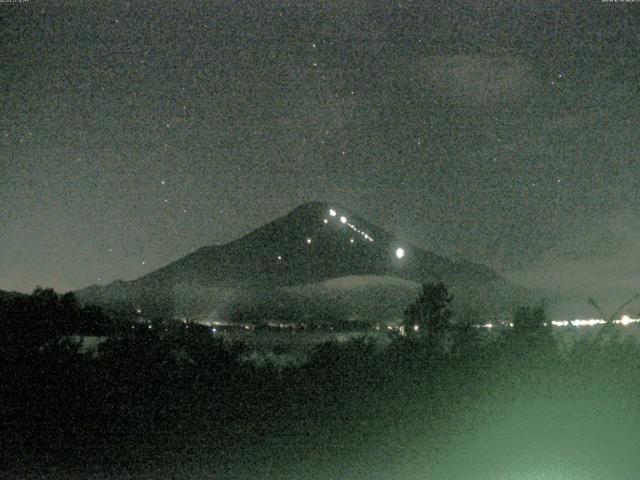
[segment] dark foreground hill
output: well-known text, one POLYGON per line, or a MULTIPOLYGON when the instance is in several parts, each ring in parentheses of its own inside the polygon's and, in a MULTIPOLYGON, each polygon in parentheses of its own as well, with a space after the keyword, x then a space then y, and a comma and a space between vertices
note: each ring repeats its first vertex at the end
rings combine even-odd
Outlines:
MULTIPOLYGON (((317 284, 328 280, 346 277, 373 276, 403 279, 417 284, 428 281, 442 281, 452 290, 458 306, 486 314, 508 313, 514 305, 524 302, 529 292, 510 283, 486 266, 466 261, 455 261, 414 246, 346 209, 320 202, 302 204, 289 213, 228 244, 204 247, 162 268, 129 282, 118 281, 104 287, 93 286, 76 292, 82 303, 93 303, 119 308, 165 312, 170 311, 175 315, 202 315, 214 311, 216 315, 227 315, 230 309, 252 302, 261 295, 282 302, 282 291, 288 299, 303 285, 314 284, 313 292, 322 290, 317 284)), ((305 292, 304 302, 311 308, 320 308, 305 292)), ((351 301, 350 312, 344 312, 348 318, 358 309, 351 301)), ((356 283, 361 294, 364 282, 341 282, 345 285, 356 283)), ((415 285, 406 284, 407 290, 413 292, 415 285)), ((350 296, 349 288, 344 289, 343 296, 350 296)))

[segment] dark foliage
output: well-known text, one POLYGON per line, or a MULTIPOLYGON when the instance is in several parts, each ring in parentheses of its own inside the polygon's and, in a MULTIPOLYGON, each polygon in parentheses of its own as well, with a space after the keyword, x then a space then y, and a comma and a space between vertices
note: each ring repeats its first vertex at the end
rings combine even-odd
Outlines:
POLYGON ((451 307, 452 297, 447 288, 443 283, 425 283, 422 287, 422 291, 415 303, 410 305, 404 312, 404 318, 403 327, 405 332, 411 335, 430 340, 432 342, 438 342, 442 344, 445 340, 444 336, 449 333, 451 326, 452 311, 451 307))
POLYGON ((350 467, 360 464, 385 470, 384 458, 408 455, 407 444, 421 431, 428 432, 429 452, 438 452, 458 432, 488 421, 498 405, 508 409, 513 398, 524 398, 533 404, 550 399, 551 405, 582 405, 575 392, 592 395, 590 388, 625 399, 639 395, 637 378, 640 356, 636 343, 593 336, 562 352, 553 338, 543 308, 526 306, 515 313, 513 329, 489 335, 474 327, 474 318, 455 318, 449 307, 450 297, 443 285, 426 286, 416 305, 409 308, 407 322, 418 322, 430 336, 446 336, 451 347, 434 355, 435 344, 419 336, 398 337, 387 347, 363 338, 342 343, 328 342, 316 347, 303 365, 296 367, 257 366, 245 360, 246 348, 226 344, 208 327, 162 319, 146 325, 134 317, 119 320, 119 328, 104 326, 109 317, 98 310, 80 307, 71 295, 59 296, 50 290, 37 289, 33 296, 14 298, 2 304, 3 332, 3 356, 1 364, 0 420, 4 427, 2 468, 12 477, 27 478, 25 473, 55 466, 65 477, 75 472, 79 478, 108 472, 111 478, 164 472, 167 479, 186 464, 204 462, 209 472, 219 473, 219 478, 293 478, 302 462, 313 461, 327 472, 344 460, 350 467), (100 345, 96 355, 83 354, 69 333, 108 333, 109 339, 100 345), (260 459, 275 469, 262 475, 260 459))

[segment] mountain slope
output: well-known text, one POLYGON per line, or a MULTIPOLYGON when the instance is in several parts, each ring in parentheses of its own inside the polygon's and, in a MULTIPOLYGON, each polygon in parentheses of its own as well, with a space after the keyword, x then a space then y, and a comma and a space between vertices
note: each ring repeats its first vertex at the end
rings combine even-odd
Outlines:
POLYGON ((496 273, 484 266, 464 261, 453 261, 409 244, 346 209, 319 202, 305 203, 285 215, 226 245, 204 247, 166 266, 130 282, 115 282, 105 287, 90 287, 77 293, 84 303, 135 305, 163 304, 161 308, 177 307, 182 312, 192 314, 219 307, 220 297, 228 304, 242 292, 256 292, 282 287, 315 283, 346 276, 388 276, 415 282, 442 281, 452 289, 458 301, 471 305, 492 302, 500 309, 522 298, 526 291, 508 283, 496 273))

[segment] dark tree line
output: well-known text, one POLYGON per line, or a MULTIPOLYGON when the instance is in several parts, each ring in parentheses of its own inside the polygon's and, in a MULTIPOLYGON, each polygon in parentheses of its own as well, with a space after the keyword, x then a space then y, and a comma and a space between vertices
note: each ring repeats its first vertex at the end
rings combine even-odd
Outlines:
POLYGON ((117 319, 107 314, 96 306, 81 306, 72 292, 60 295, 50 288, 37 287, 31 295, 7 295, 0 297, 0 346, 4 349, 8 349, 18 352, 28 353, 42 347, 52 340, 71 335, 99 336, 112 334, 123 329, 125 323, 122 318, 117 319))
MULTIPOLYGON (((175 321, 172 328, 106 329, 114 318, 98 310, 79 306, 72 295, 59 295, 49 289, 38 289, 31 295, 0 300, 3 348, 17 345, 34 360, 28 363, 7 355, 0 364, 0 423, 7 426, 2 454, 5 465, 24 456, 26 450, 42 463, 69 456, 71 464, 77 451, 88 469, 100 455, 109 466, 116 460, 123 465, 158 465, 164 456, 183 447, 195 436, 201 439, 207 462, 222 470, 230 444, 250 455, 262 445, 277 445, 286 437, 301 439, 298 454, 323 448, 315 439, 335 438, 336 445, 345 451, 363 444, 363 451, 352 450, 350 458, 366 458, 377 446, 353 442, 353 438, 376 438, 381 443, 389 435, 399 445, 412 435, 410 426, 419 418, 434 439, 450 418, 481 403, 484 395, 509 398, 516 394, 533 399, 552 397, 554 407, 576 401, 564 396, 587 385, 596 385, 600 391, 621 391, 627 388, 640 395, 636 373, 640 367, 640 354, 636 346, 584 341, 561 355, 542 306, 523 307, 514 312, 513 328, 491 334, 456 316, 451 305, 452 298, 444 284, 426 284, 415 303, 407 308, 403 325, 406 333, 383 348, 362 338, 342 343, 323 343, 309 352, 307 362, 296 367, 257 366, 246 360, 244 349, 227 345, 207 327, 175 321), (95 356, 80 355, 64 345, 41 349, 50 339, 73 334, 109 335, 95 356)), ((287 462, 296 457, 296 452, 286 455, 287 462)))

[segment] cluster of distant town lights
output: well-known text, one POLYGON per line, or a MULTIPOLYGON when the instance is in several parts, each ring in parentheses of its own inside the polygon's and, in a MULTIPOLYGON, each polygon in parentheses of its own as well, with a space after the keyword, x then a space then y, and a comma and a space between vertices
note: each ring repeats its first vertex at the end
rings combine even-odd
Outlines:
MULTIPOLYGON (((354 231, 362 236, 364 240, 371 242, 375 241, 370 234, 359 229, 351 223, 349 223, 347 217, 342 214, 339 218, 340 223, 347 226, 354 231)), ((395 255, 398 259, 402 259, 405 255, 405 251, 402 247, 398 247, 395 251, 395 255)), ((338 213, 335 209, 331 208, 329 211, 329 217, 337 217, 338 213)), ((305 241, 307 245, 312 244, 312 237, 307 237, 305 241)), ((329 219, 325 218, 323 220, 323 224, 329 224, 329 219)), ((278 261, 281 261, 283 259, 282 254, 277 256, 278 261)), ((354 238, 350 238, 350 243, 355 243, 354 238)))
MULTIPOLYGON (((603 319, 576 319, 574 320, 557 320, 551 321, 551 325, 557 327, 590 327, 607 324, 608 322, 603 319)), ((640 323, 640 319, 634 319, 624 314, 620 319, 611 321, 613 324, 625 326, 636 323, 640 323)), ((497 327, 506 327, 511 328, 514 326, 512 322, 506 322, 502 323, 487 323, 476 326, 479 328, 491 329, 497 327)))
MULTIPOLYGON (((574 320, 556 320, 550 322, 553 327, 592 327, 610 323, 602 319, 576 319, 574 320)), ((476 328, 488 329, 499 328, 514 328, 513 322, 500 322, 498 323, 488 323, 475 325, 476 328)), ((624 314, 620 319, 609 322, 616 325, 628 326, 633 324, 640 323, 640 319, 634 319, 624 314)), ((388 331, 397 331, 404 336, 407 332, 403 325, 387 325, 388 331)), ((280 323, 270 324, 271 327, 288 328, 293 328, 297 325, 289 323, 286 324, 280 323)), ((227 326, 227 323, 215 322, 206 322, 204 325, 227 326)), ((240 325, 244 330, 253 330, 253 326, 248 324, 240 325)), ((215 334, 220 331, 215 326, 211 328, 211 333, 215 334)), ((414 325, 412 329, 416 332, 420 331, 419 325, 414 325)), ((184 317, 181 319, 188 329, 188 320, 184 317)), ((136 313, 140 315, 142 313, 141 309, 136 309, 136 313)), ((378 324, 374 329, 378 331, 382 328, 378 324)), ((147 324, 148 329, 152 328, 152 324, 147 324)), ((545 327, 549 324, 545 322, 545 327)))

